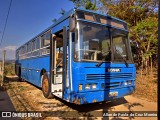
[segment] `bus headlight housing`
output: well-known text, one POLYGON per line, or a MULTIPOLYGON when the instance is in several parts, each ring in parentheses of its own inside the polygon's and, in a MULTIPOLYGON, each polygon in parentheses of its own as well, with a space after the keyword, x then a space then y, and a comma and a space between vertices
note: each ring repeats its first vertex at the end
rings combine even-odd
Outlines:
POLYGON ((85 87, 86 90, 89 90, 90 89, 90 85, 88 84, 86 84, 85 87))
POLYGON ((128 85, 132 85, 132 81, 130 81, 132 80, 128 81, 128 85))
POLYGON ((125 80, 124 85, 127 86, 128 84, 127 80, 126 82, 125 80))
POLYGON ((97 84, 92 84, 92 89, 96 89, 97 88, 97 84))

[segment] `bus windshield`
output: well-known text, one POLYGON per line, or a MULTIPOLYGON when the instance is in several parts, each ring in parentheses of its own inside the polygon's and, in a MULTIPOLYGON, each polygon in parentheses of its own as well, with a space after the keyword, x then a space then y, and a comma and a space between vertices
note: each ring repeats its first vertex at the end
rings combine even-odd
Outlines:
POLYGON ((114 28, 109 28, 103 25, 96 24, 80 21, 79 21, 77 25, 78 27, 78 38, 75 43, 75 59, 79 61, 102 61, 102 60, 107 62, 116 61, 120 62, 125 60, 129 62, 130 58, 127 51, 130 51, 128 41, 128 33, 118 29, 114 28), (110 56, 113 56, 113 60, 111 59, 112 57, 110 56), (128 44, 128 48, 127 46, 128 44), (112 51, 114 52, 111 52, 112 51))

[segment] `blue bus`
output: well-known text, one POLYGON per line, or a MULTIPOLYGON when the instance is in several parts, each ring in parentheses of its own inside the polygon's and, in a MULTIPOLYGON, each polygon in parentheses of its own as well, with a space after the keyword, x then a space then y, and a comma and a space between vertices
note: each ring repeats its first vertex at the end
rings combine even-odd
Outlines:
POLYGON ((23 80, 30 82, 36 86, 41 87, 44 97, 49 98, 56 96, 62 99, 71 103, 79 104, 85 104, 97 102, 107 101, 115 99, 120 98, 133 92, 135 88, 136 70, 132 57, 130 42, 128 38, 128 30, 127 23, 124 21, 109 15, 101 14, 93 11, 77 8, 71 10, 66 13, 61 17, 51 26, 20 47, 16 51, 16 66, 15 68, 17 76, 23 80))

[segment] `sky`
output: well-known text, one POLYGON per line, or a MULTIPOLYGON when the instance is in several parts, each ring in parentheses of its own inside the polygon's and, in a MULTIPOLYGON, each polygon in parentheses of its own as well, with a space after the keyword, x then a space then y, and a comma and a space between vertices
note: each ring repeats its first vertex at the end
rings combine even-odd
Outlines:
MULTIPOLYGON (((6 28, 2 44, 0 47, 0 61, 2 57, 2 51, 4 48, 7 52, 6 53, 6 59, 15 59, 15 51, 17 48, 25 43, 44 30, 53 24, 52 20, 55 18, 57 19, 61 16, 60 12, 62 7, 66 12, 68 11, 73 8, 74 8, 74 4, 68 0, 12 0, 11 8, 10 11, 6 28)), ((9 8, 10 0, 0 0, 0 40, 1 40, 2 35, 8 10, 9 8)))

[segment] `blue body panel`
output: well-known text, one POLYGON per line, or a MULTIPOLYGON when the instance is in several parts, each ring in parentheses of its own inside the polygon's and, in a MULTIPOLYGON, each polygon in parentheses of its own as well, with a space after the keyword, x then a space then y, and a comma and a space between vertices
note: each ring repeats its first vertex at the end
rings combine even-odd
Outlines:
POLYGON ((26 80, 30 82, 39 87, 41 87, 41 82, 40 73, 42 69, 45 69, 48 73, 50 69, 50 59, 49 55, 45 55, 47 56, 43 56, 36 58, 32 58, 24 60, 20 60, 19 62, 21 65, 21 77, 26 80))
POLYGON ((79 104, 92 103, 96 100, 98 102, 115 99, 115 98, 119 98, 132 93, 134 90, 135 88, 134 81, 135 83, 136 73, 135 65, 133 64, 128 64, 128 68, 124 63, 103 63, 100 67, 96 67, 97 62, 73 62, 73 68, 72 66, 73 72, 72 70, 73 80, 73 91, 71 91, 71 97, 70 102, 72 102, 78 99, 82 102, 79 104), (92 88, 89 90, 85 90, 85 86, 86 84, 93 85, 91 84, 96 84, 97 86, 97 88, 93 90, 92 88), (109 68, 117 68, 121 70, 120 72, 108 72, 107 69, 109 68), (114 97, 109 97, 109 93, 111 92, 118 92, 118 96, 114 97), (132 81, 132 84, 127 86, 124 85, 125 80, 126 81, 132 81), (80 90, 78 89, 80 84, 83 85, 82 90, 80 90), (102 88, 102 84, 107 85, 107 88, 102 88))

